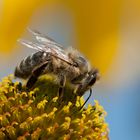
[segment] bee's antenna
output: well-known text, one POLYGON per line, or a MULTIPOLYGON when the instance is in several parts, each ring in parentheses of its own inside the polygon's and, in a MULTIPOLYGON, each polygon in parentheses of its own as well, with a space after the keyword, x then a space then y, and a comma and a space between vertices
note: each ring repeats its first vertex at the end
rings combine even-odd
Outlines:
POLYGON ((90 98, 92 94, 92 89, 90 87, 90 93, 88 97, 84 103, 80 108, 80 110, 81 110, 90 98))

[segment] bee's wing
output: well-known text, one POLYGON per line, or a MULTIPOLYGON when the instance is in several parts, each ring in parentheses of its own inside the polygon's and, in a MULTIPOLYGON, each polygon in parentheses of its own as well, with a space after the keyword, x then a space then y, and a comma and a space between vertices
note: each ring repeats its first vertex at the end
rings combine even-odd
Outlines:
POLYGON ((58 49, 58 50, 62 50, 65 48, 60 44, 56 42, 56 41, 49 37, 39 32, 34 30, 28 29, 29 32, 33 35, 34 35, 38 42, 40 42, 42 44, 48 44, 53 46, 51 47, 54 47, 58 49))
POLYGON ((39 43, 41 47, 42 44, 42 47, 43 51, 48 52, 48 50, 52 52, 53 54, 53 55, 57 56, 57 57, 62 59, 68 62, 69 61, 70 63, 70 60, 67 55, 67 54, 64 49, 64 47, 60 44, 56 42, 56 41, 51 38, 40 33, 40 32, 29 29, 28 29, 30 33, 34 36, 35 36, 36 39, 39 43))
POLYGON ((22 39, 19 39, 18 42, 19 42, 23 45, 29 48, 36 49, 34 50, 41 51, 50 52, 52 51, 48 48, 47 50, 44 50, 45 46, 46 45, 42 45, 38 43, 34 43, 30 41, 22 39))
POLYGON ((38 42, 39 43, 33 43, 33 42, 22 39, 19 40, 20 43, 25 46, 39 51, 50 52, 50 53, 58 58, 60 58, 62 60, 67 62, 68 63, 72 64, 72 63, 67 54, 61 45, 57 43, 52 39, 48 37, 46 37, 40 33, 35 31, 30 30, 30 32, 34 35, 38 42))

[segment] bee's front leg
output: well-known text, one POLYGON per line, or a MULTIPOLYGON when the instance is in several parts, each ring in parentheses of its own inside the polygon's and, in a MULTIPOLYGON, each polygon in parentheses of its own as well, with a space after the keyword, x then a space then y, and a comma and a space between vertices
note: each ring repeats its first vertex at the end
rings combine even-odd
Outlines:
POLYGON ((84 104, 82 105, 80 109, 83 108, 83 107, 87 102, 91 96, 92 92, 92 87, 95 83, 96 81, 99 77, 99 75, 98 70, 91 70, 88 74, 88 75, 84 81, 82 82, 84 83, 79 84, 79 85, 77 89, 77 93, 79 96, 83 96, 84 93, 88 90, 90 90, 90 93, 84 104))
POLYGON ((82 96, 87 90, 91 89, 91 88, 99 78, 99 74, 98 70, 94 69, 96 70, 91 70, 88 74, 88 75, 84 80, 78 87, 77 92, 79 96, 82 96))

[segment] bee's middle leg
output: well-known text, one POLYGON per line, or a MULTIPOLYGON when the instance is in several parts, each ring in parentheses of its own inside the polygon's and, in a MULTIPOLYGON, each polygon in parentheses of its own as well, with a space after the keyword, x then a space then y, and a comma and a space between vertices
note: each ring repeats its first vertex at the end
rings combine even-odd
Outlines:
POLYGON ((66 76, 62 75, 60 75, 59 78, 60 78, 60 82, 58 94, 59 98, 62 98, 63 97, 64 89, 66 82, 66 76))

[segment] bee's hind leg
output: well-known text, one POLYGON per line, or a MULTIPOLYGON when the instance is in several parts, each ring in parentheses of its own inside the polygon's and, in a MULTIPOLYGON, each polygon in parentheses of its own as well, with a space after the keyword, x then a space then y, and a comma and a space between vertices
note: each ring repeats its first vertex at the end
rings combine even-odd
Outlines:
POLYGON ((32 74, 29 78, 26 85, 27 88, 30 89, 32 88, 38 79, 38 78, 42 73, 48 64, 49 61, 45 61, 44 63, 39 66, 34 70, 33 69, 32 74))

